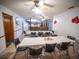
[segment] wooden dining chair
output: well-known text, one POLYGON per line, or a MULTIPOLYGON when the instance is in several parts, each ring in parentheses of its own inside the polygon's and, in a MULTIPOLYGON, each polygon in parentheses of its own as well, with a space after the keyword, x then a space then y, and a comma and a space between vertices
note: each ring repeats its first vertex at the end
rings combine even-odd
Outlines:
POLYGON ((18 38, 14 40, 15 48, 16 48, 16 52, 13 59, 15 59, 17 53, 23 51, 25 54, 25 58, 26 56, 26 51, 27 47, 18 47, 18 45, 20 42, 19 38, 18 38))

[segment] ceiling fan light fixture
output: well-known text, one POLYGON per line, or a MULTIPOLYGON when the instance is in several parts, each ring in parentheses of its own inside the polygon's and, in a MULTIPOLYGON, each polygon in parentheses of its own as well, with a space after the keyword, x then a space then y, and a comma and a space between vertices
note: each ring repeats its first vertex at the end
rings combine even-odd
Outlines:
POLYGON ((44 1, 42 0, 40 1, 39 1, 38 5, 41 6, 45 5, 44 4, 44 1))
POLYGON ((38 14, 42 14, 42 12, 39 8, 35 7, 31 10, 35 13, 38 14))
POLYGON ((33 0, 35 1, 33 2, 38 4, 39 2, 39 0, 33 0))
POLYGON ((39 7, 38 2, 39 4, 39 0, 34 0, 35 6, 38 7, 39 7))

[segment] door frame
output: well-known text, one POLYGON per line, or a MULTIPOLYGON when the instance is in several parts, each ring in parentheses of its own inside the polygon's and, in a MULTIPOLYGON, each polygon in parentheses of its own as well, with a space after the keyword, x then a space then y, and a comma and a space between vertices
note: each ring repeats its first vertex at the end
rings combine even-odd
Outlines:
MULTIPOLYGON (((13 40, 11 41, 14 41, 14 27, 13 20, 13 16, 6 13, 2 12, 3 23, 3 27, 5 36, 6 36, 6 34, 5 33, 4 22, 5 18, 4 20, 4 15, 10 16, 11 17, 12 29, 13 34, 12 32, 13 37, 12 38, 13 40)), ((5 37, 5 41, 6 39, 6 37, 5 37)))

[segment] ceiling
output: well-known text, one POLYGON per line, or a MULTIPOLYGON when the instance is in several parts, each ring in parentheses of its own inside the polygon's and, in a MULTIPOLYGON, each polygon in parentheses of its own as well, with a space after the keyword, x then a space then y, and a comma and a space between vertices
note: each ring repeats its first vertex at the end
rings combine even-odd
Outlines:
MULTIPOLYGON (((79 0, 45 0, 46 3, 52 5, 53 5, 53 7, 49 7, 44 5, 45 6, 41 6, 39 7, 45 17, 49 18, 53 18, 53 16, 64 12, 70 9, 67 8, 74 6, 75 7, 79 7, 79 0)), ((34 4, 35 3, 31 0, 0 0, 0 4, 8 8, 21 16, 25 18, 28 17, 30 17, 35 18, 33 17, 38 18, 39 18, 39 16, 33 12, 32 13, 32 8, 34 4)))

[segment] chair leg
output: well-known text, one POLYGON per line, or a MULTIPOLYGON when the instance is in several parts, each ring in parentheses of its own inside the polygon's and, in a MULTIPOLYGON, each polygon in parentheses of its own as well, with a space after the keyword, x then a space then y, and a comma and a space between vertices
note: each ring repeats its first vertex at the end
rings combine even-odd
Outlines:
POLYGON ((73 50, 75 54, 75 48, 73 44, 73 50))
POLYGON ((15 59, 17 52, 16 50, 14 57, 12 58, 15 59))
POLYGON ((62 59, 62 57, 61 52, 63 51, 59 51, 60 57, 60 59, 62 59))
POLYGON ((26 56, 27 58, 28 59, 28 50, 27 52, 25 51, 24 50, 25 54, 25 58, 26 56))
POLYGON ((53 53, 51 51, 50 55, 51 53, 52 59, 54 58, 54 57, 53 53))
POLYGON ((25 55, 25 59, 27 56, 26 55, 26 51, 24 51, 25 55))
POLYGON ((29 52, 27 50, 26 56, 27 54, 27 59, 29 59, 29 52))
POLYGON ((42 55, 40 55, 40 59, 42 59, 42 55))
POLYGON ((70 59, 70 54, 69 56, 68 48, 66 51, 69 58, 70 59))
POLYGON ((54 51, 55 59, 56 59, 56 53, 54 51))

